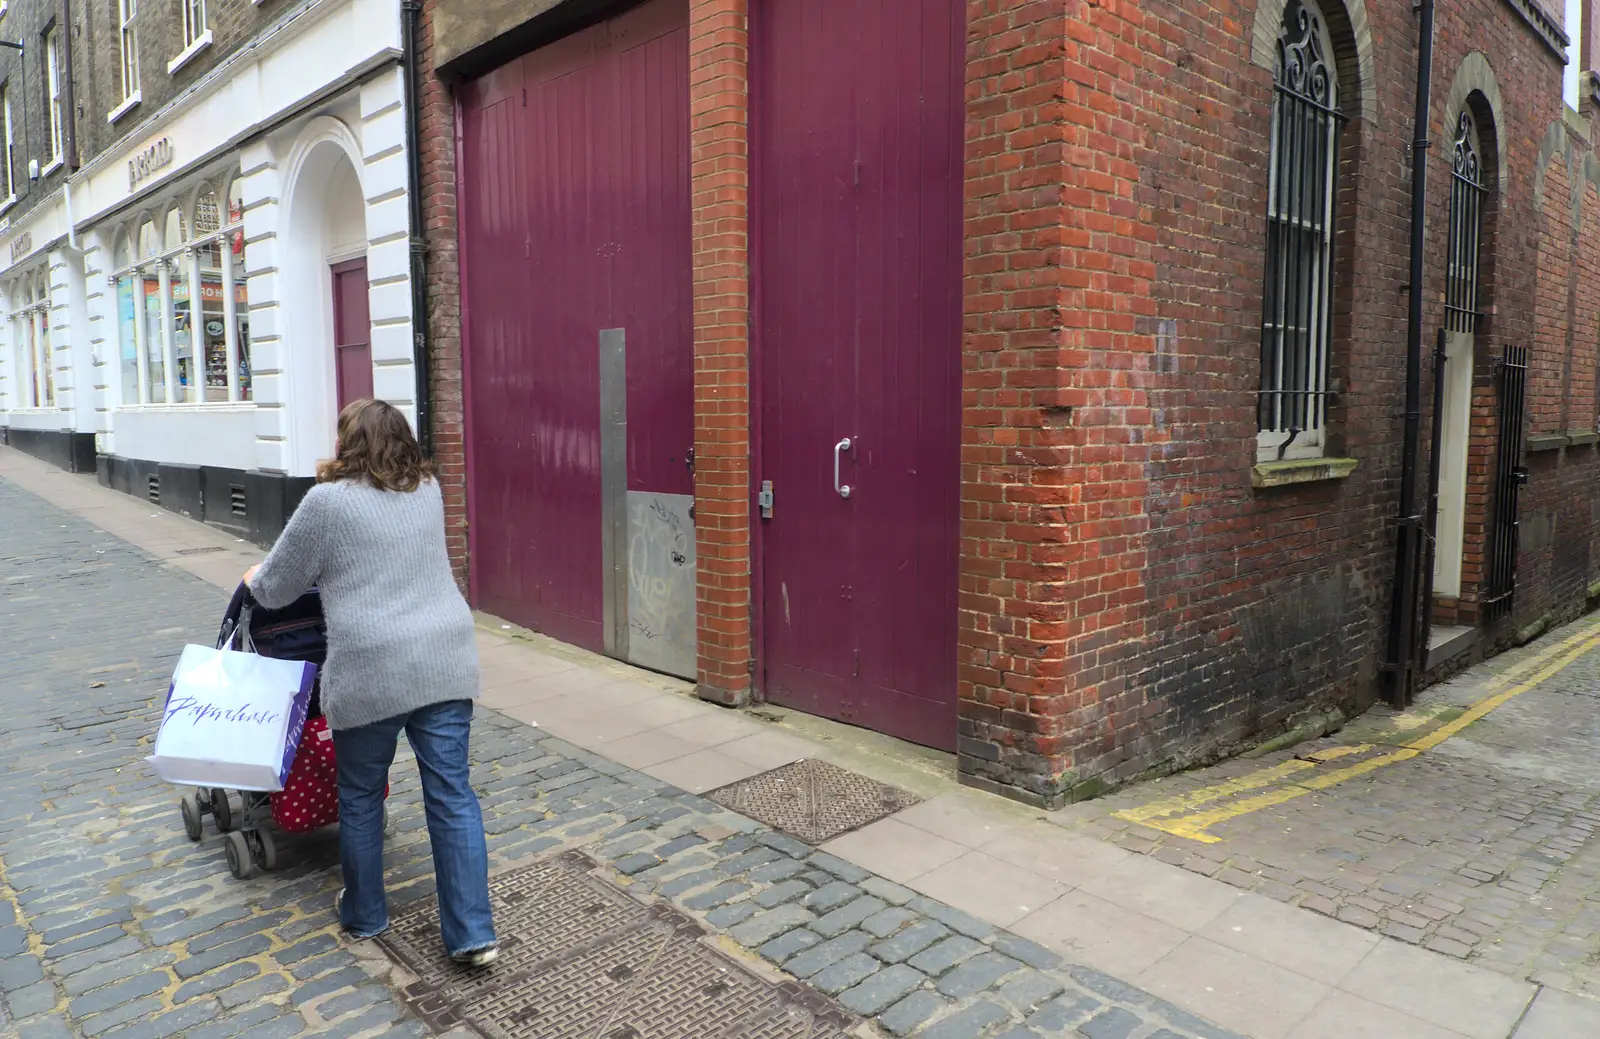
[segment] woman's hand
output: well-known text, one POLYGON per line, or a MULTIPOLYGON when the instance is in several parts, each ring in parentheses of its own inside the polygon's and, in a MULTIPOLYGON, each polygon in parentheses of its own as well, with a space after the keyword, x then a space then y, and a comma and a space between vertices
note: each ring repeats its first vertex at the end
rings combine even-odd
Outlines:
POLYGON ((261 567, 259 564, 249 568, 245 573, 242 581, 248 586, 261 567))

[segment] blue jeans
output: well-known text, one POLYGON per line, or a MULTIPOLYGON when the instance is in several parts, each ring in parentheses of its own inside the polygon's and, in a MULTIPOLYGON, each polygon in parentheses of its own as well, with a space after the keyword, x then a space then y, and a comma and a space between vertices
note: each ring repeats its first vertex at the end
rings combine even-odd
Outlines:
POLYGON ((343 928, 359 937, 373 937, 389 927, 383 872, 383 799, 400 732, 404 730, 418 762, 435 867, 442 936, 446 949, 453 956, 489 946, 496 941, 489 898, 487 849, 480 804, 469 782, 469 739, 473 707, 471 701, 450 701, 361 727, 333 732, 338 770, 341 857, 345 889, 341 912, 343 928))

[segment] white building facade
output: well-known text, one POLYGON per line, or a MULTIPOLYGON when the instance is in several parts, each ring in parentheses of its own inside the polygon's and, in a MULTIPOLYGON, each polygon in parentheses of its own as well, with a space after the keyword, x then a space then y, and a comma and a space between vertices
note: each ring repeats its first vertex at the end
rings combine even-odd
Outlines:
POLYGON ((101 482, 266 543, 274 538, 333 446, 335 417, 342 402, 375 394, 415 414, 407 138, 400 5, 392 0, 311 0, 273 24, 147 118, 122 143, 89 159, 57 193, 0 231, 0 424, 8 443, 72 469, 96 468, 101 482))

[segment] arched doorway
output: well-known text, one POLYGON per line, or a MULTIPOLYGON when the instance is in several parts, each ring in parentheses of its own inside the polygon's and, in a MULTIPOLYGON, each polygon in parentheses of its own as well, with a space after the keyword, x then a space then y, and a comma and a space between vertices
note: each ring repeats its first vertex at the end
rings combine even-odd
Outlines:
POLYGON ((287 368, 289 424, 294 434, 290 454, 297 476, 313 472, 317 461, 332 454, 334 443, 334 420, 344 400, 371 395, 373 386, 366 266, 367 238, 364 197, 357 165, 358 149, 343 125, 328 119, 291 160, 283 298, 286 317, 284 362, 287 368))

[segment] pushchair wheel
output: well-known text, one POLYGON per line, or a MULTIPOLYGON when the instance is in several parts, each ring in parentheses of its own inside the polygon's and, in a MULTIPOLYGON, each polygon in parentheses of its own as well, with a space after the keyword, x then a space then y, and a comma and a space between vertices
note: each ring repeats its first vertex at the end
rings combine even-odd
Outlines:
POLYGON ((230 871, 235 878, 245 880, 254 874, 256 866, 248 843, 242 831, 232 831, 227 834, 225 842, 225 855, 230 871))
POLYGON ((271 872, 275 870, 277 865, 277 852, 274 839, 270 831, 266 829, 249 830, 247 836, 253 837, 258 848, 256 863, 264 872, 271 872))
POLYGON ((212 808, 219 831, 226 833, 234 830, 244 825, 246 812, 243 797, 239 792, 214 787, 211 792, 212 808))
POLYGON ((232 808, 228 794, 223 788, 217 787, 210 790, 211 809, 216 821, 219 831, 226 833, 233 829, 232 808))
POLYGON ((186 836, 192 841, 198 842, 202 839, 203 833, 202 827, 203 823, 201 807, 198 799, 195 794, 191 793, 183 796, 180 807, 186 836))

